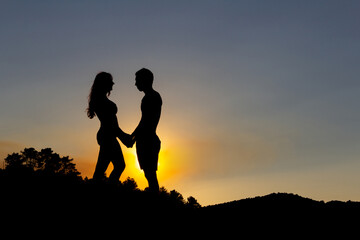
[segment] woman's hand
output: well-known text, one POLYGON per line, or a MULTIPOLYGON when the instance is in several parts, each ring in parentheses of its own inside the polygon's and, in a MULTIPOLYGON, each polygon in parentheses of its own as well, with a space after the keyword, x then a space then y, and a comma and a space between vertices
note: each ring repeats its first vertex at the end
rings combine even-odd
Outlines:
POLYGON ((133 138, 134 137, 128 134, 124 134, 122 141, 124 145, 128 148, 132 148, 135 142, 135 139, 133 138))

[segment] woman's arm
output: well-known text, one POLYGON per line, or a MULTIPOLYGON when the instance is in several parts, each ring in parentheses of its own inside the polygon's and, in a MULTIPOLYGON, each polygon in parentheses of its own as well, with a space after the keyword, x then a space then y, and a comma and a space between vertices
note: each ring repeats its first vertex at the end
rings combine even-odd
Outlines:
POLYGON ((118 123, 117 119, 115 116, 115 121, 116 123, 114 125, 116 133, 116 135, 125 146, 129 148, 130 147, 132 147, 134 143, 131 140, 131 136, 123 131, 119 126, 118 123))

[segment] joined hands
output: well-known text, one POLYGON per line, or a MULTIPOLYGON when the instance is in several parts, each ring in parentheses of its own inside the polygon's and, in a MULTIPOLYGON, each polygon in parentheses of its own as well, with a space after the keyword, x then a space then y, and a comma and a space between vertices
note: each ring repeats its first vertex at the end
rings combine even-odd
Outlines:
POLYGON ((127 134, 125 134, 124 139, 122 141, 124 145, 128 148, 132 148, 135 142, 135 137, 131 135, 127 134))

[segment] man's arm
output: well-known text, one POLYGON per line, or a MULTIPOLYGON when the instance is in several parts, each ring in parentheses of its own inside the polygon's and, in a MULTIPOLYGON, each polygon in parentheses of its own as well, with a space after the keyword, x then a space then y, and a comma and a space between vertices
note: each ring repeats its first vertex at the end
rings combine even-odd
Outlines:
POLYGON ((144 127, 144 116, 142 115, 141 119, 138 125, 131 135, 132 142, 133 140, 135 143, 137 135, 141 132, 144 127))

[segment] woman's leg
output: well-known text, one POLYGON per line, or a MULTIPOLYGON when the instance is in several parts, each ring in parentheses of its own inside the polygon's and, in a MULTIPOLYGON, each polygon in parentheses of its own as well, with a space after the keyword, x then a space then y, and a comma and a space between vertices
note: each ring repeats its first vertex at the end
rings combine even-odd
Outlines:
POLYGON ((103 180, 105 177, 105 172, 110 162, 111 161, 107 159, 105 155, 104 157, 104 151, 103 147, 100 146, 100 149, 97 163, 95 169, 93 177, 94 180, 103 180))
POLYGON ((123 158, 115 160, 113 160, 111 161, 113 165, 114 168, 109 177, 109 180, 113 182, 115 182, 119 181, 121 175, 125 168, 125 163, 123 158))
POLYGON ((111 150, 109 149, 110 150, 109 155, 110 158, 114 168, 109 177, 109 180, 113 182, 118 182, 121 175, 125 168, 125 163, 124 159, 120 145, 116 139, 112 142, 111 146, 111 150))

